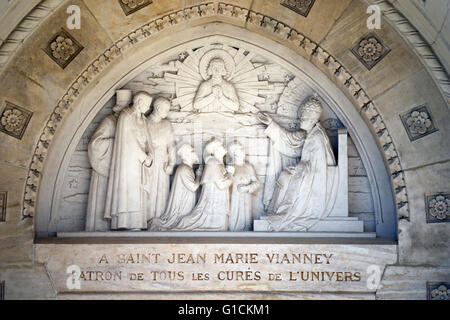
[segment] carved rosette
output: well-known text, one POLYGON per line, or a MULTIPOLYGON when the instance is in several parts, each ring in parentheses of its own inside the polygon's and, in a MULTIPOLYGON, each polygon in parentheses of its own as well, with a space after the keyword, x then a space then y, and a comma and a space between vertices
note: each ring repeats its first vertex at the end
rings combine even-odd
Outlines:
POLYGON ((437 131, 439 130, 435 125, 432 118, 431 113, 425 105, 413 109, 406 113, 400 116, 409 137, 411 141, 414 141, 437 131))
POLYGON ((315 0, 283 0, 280 4, 288 8, 305 17, 307 17, 313 6, 315 2, 315 0))
POLYGON ((76 56, 84 49, 82 45, 72 36, 68 32, 61 28, 61 31, 54 36, 49 42, 47 46, 43 49, 51 59, 55 61, 62 69, 65 69, 76 56))
POLYGON ((369 33, 360 39, 356 44, 351 50, 352 52, 361 62, 369 71, 382 60, 391 50, 388 46, 384 44, 382 40, 376 35, 373 33, 369 33))
POLYGON ((450 193, 439 193, 435 194, 426 196, 426 214, 428 223, 432 223, 449 222, 450 220, 450 193))
POLYGON ((23 135, 32 116, 32 112, 26 110, 11 103, 7 102, 0 116, 0 131, 1 131, 13 137, 18 139, 22 139, 23 135))
POLYGON ((118 0, 124 12, 127 16, 149 5, 153 3, 153 1, 151 0, 118 0))
POLYGON ((428 282, 427 285, 427 299, 430 300, 450 300, 450 283, 445 282, 439 283, 432 282, 428 282))

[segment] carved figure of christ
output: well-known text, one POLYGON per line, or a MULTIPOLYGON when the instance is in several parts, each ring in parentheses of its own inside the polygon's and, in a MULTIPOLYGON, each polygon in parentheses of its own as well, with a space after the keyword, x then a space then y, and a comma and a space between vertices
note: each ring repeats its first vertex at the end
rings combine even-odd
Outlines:
POLYGON ((236 93, 234 86, 223 78, 227 73, 223 59, 216 58, 211 61, 207 71, 211 78, 201 83, 194 100, 194 109, 204 112, 214 112, 229 111, 234 112, 239 110, 239 99, 236 93))

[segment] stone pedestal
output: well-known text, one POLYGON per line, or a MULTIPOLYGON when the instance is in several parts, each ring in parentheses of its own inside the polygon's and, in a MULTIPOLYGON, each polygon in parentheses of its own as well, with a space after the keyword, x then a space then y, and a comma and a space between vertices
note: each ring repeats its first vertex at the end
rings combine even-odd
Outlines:
MULTIPOLYGON (((312 232, 322 232, 345 233, 364 233, 364 223, 357 218, 345 217, 340 218, 336 217, 331 217, 319 222, 307 231, 312 232)), ((266 218, 268 217, 262 217, 262 220, 254 220, 254 232, 269 232, 269 224, 266 218)))

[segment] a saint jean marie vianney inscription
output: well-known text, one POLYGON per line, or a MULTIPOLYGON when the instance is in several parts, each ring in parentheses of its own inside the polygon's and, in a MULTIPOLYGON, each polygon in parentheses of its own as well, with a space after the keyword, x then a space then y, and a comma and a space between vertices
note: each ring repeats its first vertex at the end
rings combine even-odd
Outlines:
POLYGON ((75 248, 71 257, 62 257, 55 253, 49 262, 48 267, 61 292, 112 292, 135 291, 140 292, 197 290, 202 291, 236 290, 243 291, 267 290, 278 291, 314 291, 318 290, 372 292, 371 284, 377 284, 383 265, 393 263, 395 259, 395 251, 382 246, 378 249, 371 249, 367 246, 351 245, 346 248, 331 245, 270 245, 246 245, 245 249, 240 245, 215 245, 209 244, 204 246, 180 244, 133 248, 130 244, 117 249, 110 249, 105 246, 96 247, 94 252, 87 253, 85 248, 75 248))

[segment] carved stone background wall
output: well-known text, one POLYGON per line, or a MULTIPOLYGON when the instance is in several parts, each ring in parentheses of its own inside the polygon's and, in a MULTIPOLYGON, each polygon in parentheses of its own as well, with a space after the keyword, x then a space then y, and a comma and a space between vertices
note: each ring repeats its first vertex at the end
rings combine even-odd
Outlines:
MULTIPOLYGON (((0 192, 7 192, 6 222, 0 223, 0 277, 7 285, 6 298, 43 297, 56 297, 45 268, 45 260, 36 260, 34 253, 39 246, 34 243, 34 210, 41 180, 47 174, 42 171, 48 155, 59 153, 52 148, 53 138, 57 138, 64 129, 66 116, 79 112, 93 96, 94 87, 106 81, 105 74, 113 75, 115 68, 128 59, 128 65, 134 67, 131 52, 165 39, 175 39, 176 33, 214 21, 238 27, 292 50, 312 63, 344 92, 370 128, 384 157, 385 169, 389 173, 398 216, 398 264, 384 269, 382 285, 373 298, 427 298, 427 282, 434 284, 449 283, 449 223, 426 223, 431 213, 442 212, 442 204, 436 212, 429 209, 450 189, 449 150, 444 147, 449 141, 448 97, 449 85, 443 44, 448 24, 448 16, 443 9, 441 19, 422 18, 404 2, 348 0, 316 1, 306 18, 281 5, 279 1, 228 1, 219 5, 219 1, 200 2, 157 1, 127 16, 118 1, 77 0, 65 1, 47 0, 30 2, 25 14, 11 22, 18 28, 2 28, 0 54, 1 74, 0 105, 4 106, 6 101, 34 113, 20 140, 4 132, 0 132, 0 192), (83 51, 63 70, 42 50, 67 21, 66 7, 69 3, 79 5, 83 13, 82 29, 71 31, 75 39, 82 41, 83 51), (366 11, 368 3, 381 5, 383 13, 382 28, 375 33, 392 51, 369 71, 350 50, 366 33, 366 11), (426 105, 438 130, 412 141, 400 117, 415 108, 426 105), (439 28, 420 27, 423 21, 439 21, 439 28), (441 61, 430 49, 432 45, 441 61)), ((70 179, 66 190, 74 190, 86 182, 70 179)), ((410 2, 429 11, 429 3, 418 0, 410 2)), ((443 296, 439 287, 430 287, 436 296, 443 296)), ((2 24, 9 22, 9 18, 1 20, 2 24)))

